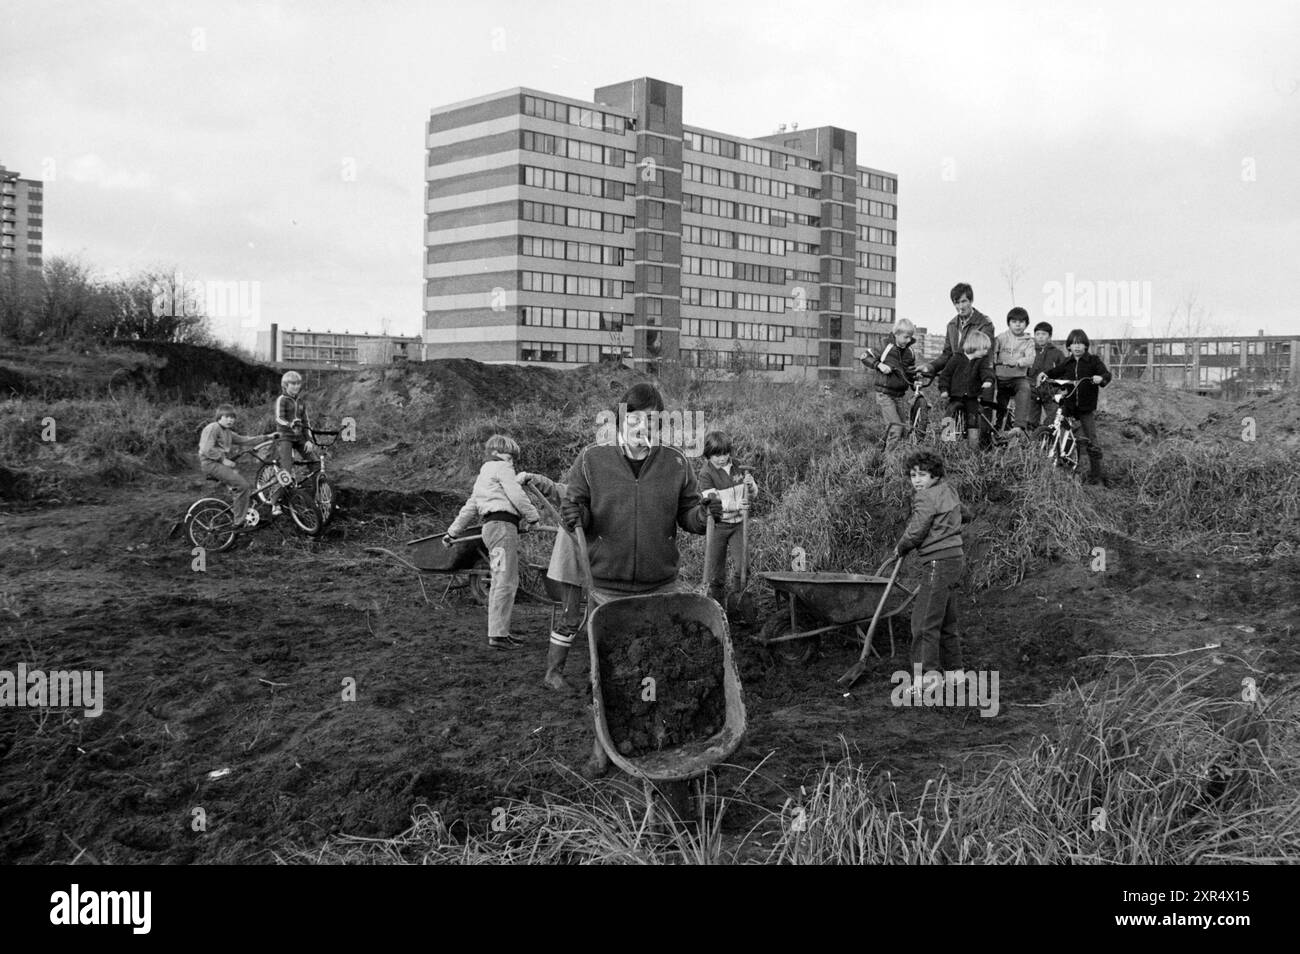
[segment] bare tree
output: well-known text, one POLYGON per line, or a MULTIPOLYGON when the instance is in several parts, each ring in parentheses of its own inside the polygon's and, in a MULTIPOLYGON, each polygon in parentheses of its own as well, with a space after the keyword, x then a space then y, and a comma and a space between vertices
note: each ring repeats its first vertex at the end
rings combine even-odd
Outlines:
POLYGON ((1015 297, 1015 288, 1018 281, 1024 274, 1024 269, 1015 255, 1005 257, 1000 267, 1000 273, 1007 286, 1013 307, 1017 303, 1015 297))
POLYGON ((1185 291, 1180 299, 1171 310, 1165 324, 1163 337, 1179 337, 1191 339, 1223 335, 1223 324, 1213 318, 1213 312, 1200 303, 1198 293, 1194 288, 1185 291))

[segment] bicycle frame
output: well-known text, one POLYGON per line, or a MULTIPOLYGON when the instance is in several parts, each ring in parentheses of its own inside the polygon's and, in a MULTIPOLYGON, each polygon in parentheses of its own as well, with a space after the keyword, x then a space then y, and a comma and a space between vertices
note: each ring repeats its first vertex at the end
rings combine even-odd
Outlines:
POLYGON ((1063 402, 1077 391, 1083 380, 1065 381, 1057 379, 1048 379, 1055 385, 1068 385, 1068 389, 1059 390, 1053 397, 1057 405, 1055 417, 1043 436, 1042 446, 1049 460, 1056 466, 1068 466, 1077 471, 1078 466, 1078 439, 1075 433, 1079 425, 1077 420, 1067 415, 1063 407, 1063 402))

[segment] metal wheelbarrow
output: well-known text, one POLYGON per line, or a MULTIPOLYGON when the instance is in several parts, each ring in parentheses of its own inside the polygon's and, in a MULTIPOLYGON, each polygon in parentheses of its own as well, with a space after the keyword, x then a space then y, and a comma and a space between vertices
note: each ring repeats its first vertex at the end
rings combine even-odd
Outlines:
MULTIPOLYGON (((587 622, 596 739, 611 761, 620 769, 645 783, 680 783, 695 780, 736 751, 746 730, 746 710, 725 614, 715 601, 697 593, 669 593, 630 596, 611 600, 589 611, 587 622), (609 634, 645 628, 648 621, 662 624, 665 633, 693 622, 703 625, 721 645, 725 722, 712 736, 636 756, 622 754, 612 738, 608 720, 600 647, 609 634)), ((585 536, 580 526, 574 533, 589 595, 594 588, 585 536)))
POLYGON ((862 645, 864 660, 868 651, 875 652, 869 640, 878 621, 883 618, 889 623, 891 657, 895 650, 891 620, 908 607, 916 596, 916 588, 908 588, 895 582, 900 561, 896 561, 893 576, 882 576, 891 561, 887 560, 874 575, 822 572, 766 572, 759 575, 772 586, 782 607, 764 623, 757 638, 775 657, 790 663, 806 663, 815 652, 822 634, 850 626, 855 637, 852 642, 862 645), (862 624, 871 622, 869 633, 863 633, 862 624))
MULTIPOLYGON (((442 534, 434 534, 409 541, 404 545, 410 549, 401 554, 379 547, 367 547, 364 552, 390 557, 407 568, 425 574, 446 575, 448 579, 441 598, 445 600, 451 590, 467 587, 476 604, 486 605, 489 597, 491 573, 489 555, 481 535, 481 527, 471 528, 469 535, 458 537, 450 548, 441 543, 442 534)), ((521 555, 518 566, 520 591, 536 601, 554 603, 563 600, 559 585, 546 576, 547 565, 526 561, 521 555)), ((539 527, 534 529, 554 531, 554 527, 539 527)))

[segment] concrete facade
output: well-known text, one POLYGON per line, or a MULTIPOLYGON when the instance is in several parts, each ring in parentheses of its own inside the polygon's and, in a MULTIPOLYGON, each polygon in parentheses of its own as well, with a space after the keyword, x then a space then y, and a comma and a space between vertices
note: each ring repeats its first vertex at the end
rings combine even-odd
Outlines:
POLYGON ((520 88, 434 109, 427 127, 425 340, 429 357, 470 357, 492 362, 543 361, 568 366, 604 359, 622 359, 653 372, 664 361, 712 373, 755 371, 777 379, 830 378, 855 373, 858 335, 893 325, 897 234, 897 177, 858 164, 856 134, 833 126, 746 139, 683 125, 682 87, 647 77, 595 89, 591 102, 520 88))
POLYGON ((43 182, 21 178, 18 172, 7 169, 0 163, 0 263, 19 263, 38 268, 43 264, 43 182))

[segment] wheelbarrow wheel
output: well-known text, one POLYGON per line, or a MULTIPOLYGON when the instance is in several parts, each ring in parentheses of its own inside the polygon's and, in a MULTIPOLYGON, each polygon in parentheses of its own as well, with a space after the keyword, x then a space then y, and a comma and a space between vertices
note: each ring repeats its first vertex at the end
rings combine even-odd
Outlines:
POLYGON ((791 665, 806 665, 817 652, 820 641, 820 636, 774 643, 768 641, 790 633, 788 610, 782 610, 767 619, 762 628, 759 638, 773 658, 784 664, 791 665))
POLYGON ((470 572, 468 585, 471 598, 480 606, 487 605, 490 591, 490 574, 486 572, 470 572))

